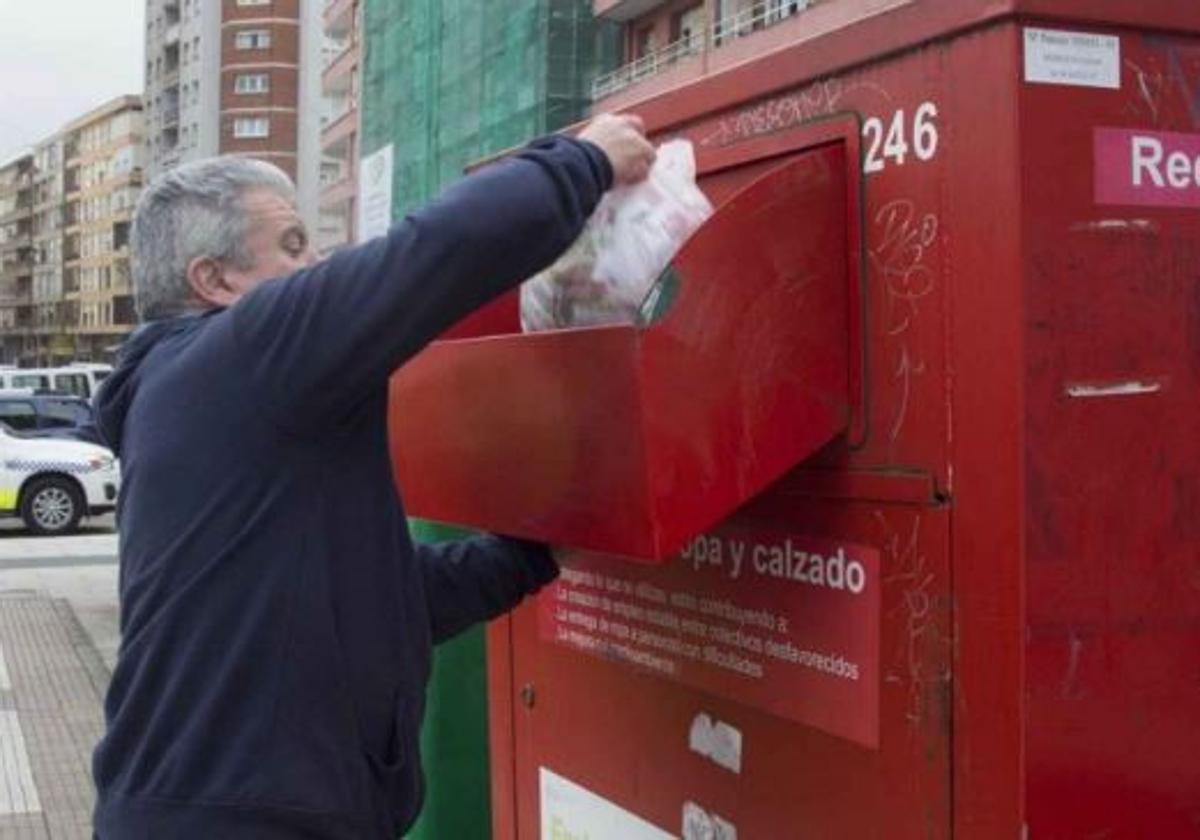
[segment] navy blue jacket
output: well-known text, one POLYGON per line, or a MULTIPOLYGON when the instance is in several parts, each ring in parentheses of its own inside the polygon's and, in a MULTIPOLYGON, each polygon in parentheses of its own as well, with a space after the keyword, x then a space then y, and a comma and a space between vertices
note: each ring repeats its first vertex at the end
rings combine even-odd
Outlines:
POLYGON ((264 840, 304 838, 395 838, 413 822, 423 798, 418 739, 432 644, 509 609, 557 575, 557 567, 544 546, 490 536, 434 546, 413 546, 391 471, 385 425, 388 375, 457 320, 547 265, 574 240, 612 178, 609 162, 595 145, 553 137, 463 180, 432 205, 396 224, 385 237, 339 253, 312 268, 264 283, 230 308, 149 324, 132 337, 97 400, 101 432, 121 456, 124 483, 119 510, 122 647, 106 701, 107 733, 95 752, 96 831, 101 840, 264 840))

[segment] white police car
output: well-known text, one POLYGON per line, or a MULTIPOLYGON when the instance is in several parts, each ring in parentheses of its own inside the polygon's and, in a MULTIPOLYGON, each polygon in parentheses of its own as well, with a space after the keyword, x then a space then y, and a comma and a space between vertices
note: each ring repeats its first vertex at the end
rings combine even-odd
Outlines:
POLYGON ((83 516, 103 514, 115 508, 120 482, 119 467, 112 453, 103 447, 74 440, 24 437, 0 423, 0 517, 19 516, 31 532, 46 535, 59 535, 74 532, 83 516))

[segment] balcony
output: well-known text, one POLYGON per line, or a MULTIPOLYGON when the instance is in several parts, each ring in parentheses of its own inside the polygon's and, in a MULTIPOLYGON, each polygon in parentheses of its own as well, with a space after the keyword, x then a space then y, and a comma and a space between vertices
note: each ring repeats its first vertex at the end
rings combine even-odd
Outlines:
POLYGON ((355 179, 348 173, 343 177, 327 185, 323 184, 319 198, 319 206, 324 210, 344 204, 355 196, 357 189, 355 179))
POLYGON ((773 0, 772 2, 758 3, 740 12, 717 21, 712 25, 712 43, 716 46, 721 46, 733 40, 750 35, 760 30, 774 26, 804 11, 813 4, 813 0, 773 0))
POLYGON ((31 277, 36 263, 33 256, 32 249, 17 250, 16 255, 0 262, 0 275, 15 277, 20 281, 27 277, 31 277))
POLYGON ((322 150, 339 157, 348 157, 348 154, 341 154, 341 145, 354 137, 358 127, 358 114, 357 103, 352 100, 350 106, 324 126, 321 133, 321 144, 322 150))
POLYGON ((334 94, 345 93, 351 90, 353 72, 359 63, 359 46, 356 40, 351 39, 344 48, 337 52, 332 54, 322 74, 322 91, 326 94, 334 94))
POLYGON ((675 41, 611 72, 600 76, 594 80, 592 95, 597 100, 645 79, 655 76, 685 59, 700 54, 703 50, 703 38, 693 36, 675 41))
POLYGON ((31 202, 25 201, 18 201, 14 207, 6 213, 0 214, 0 225, 7 224, 27 216, 31 215, 33 210, 31 202))
POLYGON ((326 255, 339 248, 352 242, 354 234, 353 229, 354 201, 348 201, 320 209, 316 234, 317 248, 321 254, 326 255))
POLYGON ((770 2, 756 3, 736 13, 713 22, 706 32, 678 40, 608 73, 598 76, 593 82, 593 100, 602 99, 644 80, 661 74, 690 58, 708 50, 725 46, 735 41, 785 22, 813 5, 814 0, 770 0, 770 2))
POLYGON ((31 248, 31 238, 29 232, 24 232, 14 237, 4 240, 0 240, 0 253, 9 253, 31 248))
POLYGON ((32 170, 22 168, 15 174, 7 177, 0 181, 0 191, 7 192, 20 191, 24 191, 28 189, 32 186, 34 176, 32 170))
POLYGON ((354 24, 354 14, 355 0, 326 0, 323 12, 323 24, 325 33, 333 37, 340 37, 352 31, 354 24))

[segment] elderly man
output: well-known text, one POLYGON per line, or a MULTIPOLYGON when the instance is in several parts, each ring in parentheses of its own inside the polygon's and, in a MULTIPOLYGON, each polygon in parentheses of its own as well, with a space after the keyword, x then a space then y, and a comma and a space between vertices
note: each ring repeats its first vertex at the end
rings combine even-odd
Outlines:
POLYGON ((574 240, 605 189, 644 177, 654 156, 636 118, 604 116, 575 138, 546 139, 472 176, 377 240, 316 262, 286 175, 266 164, 227 156, 182 166, 151 184, 139 203, 133 227, 134 285, 144 326, 131 338, 97 401, 101 432, 123 460, 124 491, 120 507, 122 646, 106 702, 108 729, 93 759, 98 798, 94 829, 101 840, 270 840, 286 838, 395 838, 413 821, 423 799, 418 737, 432 644, 511 608, 555 576, 558 568, 546 547, 492 535, 434 547, 412 545, 390 471, 385 416, 388 375, 454 322, 547 265, 574 240))

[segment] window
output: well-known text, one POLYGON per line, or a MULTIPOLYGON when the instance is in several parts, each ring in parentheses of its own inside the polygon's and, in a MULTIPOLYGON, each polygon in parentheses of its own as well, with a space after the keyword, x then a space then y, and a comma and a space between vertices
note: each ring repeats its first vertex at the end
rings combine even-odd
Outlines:
POLYGON ((49 377, 43 374, 16 374, 10 377, 11 388, 24 388, 45 389, 49 389, 49 377))
POLYGON ((633 56, 634 60, 643 58, 654 52, 657 47, 655 35, 655 29, 653 25, 649 25, 641 28, 636 31, 634 35, 633 50, 633 56))
POLYGON ((238 75, 235 79, 235 93, 240 94, 250 94, 263 93, 269 90, 269 74, 244 74, 238 75))
POLYGON ((258 49, 265 49, 271 47, 271 34, 269 30, 244 30, 236 33, 235 42, 236 48, 241 50, 258 49))
MULTIPOLYGON (((90 421, 90 412, 86 403, 78 400, 59 399, 47 399, 40 402, 43 427, 75 427, 90 421)), ((56 390, 72 393, 84 397, 88 394, 87 376, 83 374, 60 374, 55 377, 56 390)))
MULTIPOLYGON (((15 431, 26 431, 35 429, 37 425, 37 417, 33 404, 29 402, 13 401, 0 401, 0 421, 15 431)), ((15 386, 18 377, 14 377, 15 386)))
POLYGON ((684 42, 688 50, 699 48, 702 36, 704 21, 704 9, 703 4, 697 4, 674 15, 672 21, 671 42, 684 42))
POLYGON ((234 120, 233 133, 234 138, 264 138, 269 136, 269 118, 263 117, 255 117, 253 118, 238 118, 234 120))
POLYGON ((796 0, 768 0, 766 12, 766 22, 769 24, 790 16, 797 14, 806 3, 799 2, 796 0))

